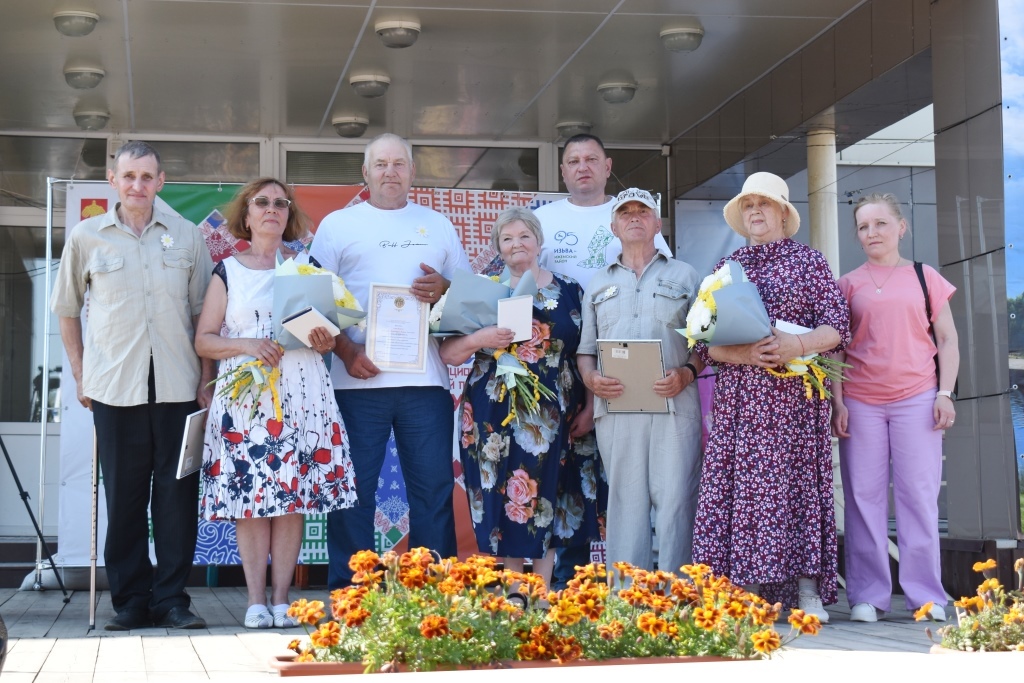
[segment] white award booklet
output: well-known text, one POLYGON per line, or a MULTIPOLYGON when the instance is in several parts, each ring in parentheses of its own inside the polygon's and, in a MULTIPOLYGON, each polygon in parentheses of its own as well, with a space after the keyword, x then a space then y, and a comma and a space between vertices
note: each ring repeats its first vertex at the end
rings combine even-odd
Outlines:
POLYGON ((189 415, 186 421, 177 470, 177 479, 181 479, 197 471, 201 467, 203 458, 203 450, 207 409, 204 408, 189 415))
POLYGON ((340 328, 328 318, 311 306, 306 308, 282 320, 282 326, 290 333, 308 347, 312 347, 309 341, 309 336, 312 330, 317 327, 324 327, 332 337, 341 333, 340 328))
POLYGON ((533 304, 534 297, 530 295, 523 295, 497 300, 497 327, 511 329, 515 334, 513 342, 527 341, 532 338, 533 304))

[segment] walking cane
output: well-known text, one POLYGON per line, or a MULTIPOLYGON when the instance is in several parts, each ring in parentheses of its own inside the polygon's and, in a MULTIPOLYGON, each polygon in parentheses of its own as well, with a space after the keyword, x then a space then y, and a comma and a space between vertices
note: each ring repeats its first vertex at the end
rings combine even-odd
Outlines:
POLYGON ((93 443, 92 474, 91 537, 90 570, 90 595, 89 626, 90 630, 94 630, 96 621, 96 577, 97 555, 98 519, 98 490, 99 476, 98 447, 95 428, 94 426, 93 443))

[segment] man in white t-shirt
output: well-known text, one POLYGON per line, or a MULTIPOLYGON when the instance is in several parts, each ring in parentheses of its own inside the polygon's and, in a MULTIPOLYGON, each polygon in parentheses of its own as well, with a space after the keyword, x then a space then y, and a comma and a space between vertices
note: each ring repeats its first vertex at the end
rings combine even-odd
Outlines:
MULTIPOLYGON (((534 211, 542 226, 545 241, 539 261, 542 267, 575 278, 585 290, 592 275, 614 261, 622 250, 620 241, 610 230, 611 210, 615 198, 606 194, 606 185, 611 175, 612 161, 606 154, 603 144, 598 137, 588 134, 580 134, 570 138, 565 145, 560 166, 562 177, 571 196, 539 207, 534 211)), ((662 235, 658 234, 655 239, 655 247, 670 259, 673 255, 662 235)))
MULTIPOLYGON (((457 555, 452 499, 454 480, 452 462, 454 419, 448 368, 439 358, 437 340, 428 338, 426 373, 383 372, 368 358, 365 349, 365 331, 351 327, 338 336, 335 352, 342 362, 333 364, 331 377, 348 436, 357 482, 359 506, 330 513, 327 524, 329 563, 328 586, 331 590, 351 584, 350 556, 357 551, 374 548, 373 523, 375 495, 390 433, 393 428, 409 504, 409 547, 427 547, 446 557, 457 555)), ((407 201, 415 171, 409 142, 391 133, 376 137, 367 145, 362 172, 370 193, 369 201, 331 213, 321 222, 309 252, 323 267, 336 272, 367 311, 370 283, 409 285, 417 300, 433 305, 444 294, 456 269, 471 270, 457 231, 443 214, 407 201)))

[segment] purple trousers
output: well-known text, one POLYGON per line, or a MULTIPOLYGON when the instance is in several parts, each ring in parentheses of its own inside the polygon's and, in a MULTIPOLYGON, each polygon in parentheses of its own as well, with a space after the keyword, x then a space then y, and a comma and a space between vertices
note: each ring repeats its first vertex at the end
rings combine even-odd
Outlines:
POLYGON ((889 569, 888 542, 888 495, 891 466, 899 555, 899 577, 908 608, 915 609, 930 601, 944 606, 946 600, 941 581, 938 527, 938 502, 942 465, 942 432, 933 429, 934 389, 909 398, 884 405, 872 405, 844 396, 844 403, 849 413, 848 430, 850 437, 838 440, 845 505, 844 547, 848 602, 851 606, 864 602, 884 611, 890 611, 892 582, 889 569))

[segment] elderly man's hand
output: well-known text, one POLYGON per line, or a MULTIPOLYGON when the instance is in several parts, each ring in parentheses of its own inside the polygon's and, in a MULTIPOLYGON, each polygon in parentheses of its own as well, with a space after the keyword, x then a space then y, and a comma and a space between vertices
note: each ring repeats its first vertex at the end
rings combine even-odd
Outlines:
POLYGON ((365 352, 365 345, 357 344, 348 344, 342 349, 342 353, 338 355, 344 363, 347 371, 349 375, 355 378, 364 380, 375 376, 380 373, 380 369, 369 359, 365 352))
POLYGON ((199 408, 202 409, 209 408, 212 403, 214 387, 201 380, 199 386, 197 387, 196 398, 199 408))
POLYGON ((92 407, 91 398, 84 395, 82 390, 81 377, 76 378, 77 386, 77 395, 78 399, 82 406, 91 411, 92 407))
POLYGON ((420 266, 425 275, 414 279, 411 288, 413 293, 417 300, 426 303, 432 304, 436 303, 447 290, 450 282, 428 264, 421 263, 420 266))
POLYGON ((598 370, 593 370, 585 379, 585 384, 595 395, 604 399, 609 399, 616 398, 622 395, 624 388, 621 382, 617 379, 602 376, 598 370))
POLYGON ((671 398, 679 394, 692 381, 690 377, 691 373, 689 371, 683 372, 681 368, 672 368, 667 373, 665 377, 655 382, 653 386, 654 392, 659 396, 666 398, 671 398))

